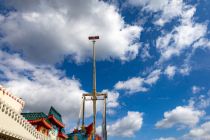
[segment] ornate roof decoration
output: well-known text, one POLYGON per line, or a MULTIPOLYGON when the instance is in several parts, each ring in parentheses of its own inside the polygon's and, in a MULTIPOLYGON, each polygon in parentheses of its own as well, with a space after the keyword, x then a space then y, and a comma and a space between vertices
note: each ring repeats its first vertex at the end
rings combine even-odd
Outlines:
POLYGON ((28 120, 37 120, 43 118, 47 118, 47 115, 42 112, 35 112, 31 113, 22 113, 20 114, 28 120))
POLYGON ((53 120, 56 124, 63 128, 64 128, 64 125, 62 121, 62 117, 58 111, 52 106, 51 107, 48 114, 48 118, 53 120))
POLYGON ((58 134, 58 138, 59 137, 67 139, 68 137, 65 133, 61 132, 59 132, 58 134))
POLYGON ((55 118, 54 115, 50 115, 49 117, 48 115, 48 119, 52 120, 52 121, 58 125, 63 128, 65 127, 64 124, 55 118))
POLYGON ((51 107, 49 111, 48 116, 53 115, 56 119, 62 123, 62 118, 60 113, 52 106, 51 107))

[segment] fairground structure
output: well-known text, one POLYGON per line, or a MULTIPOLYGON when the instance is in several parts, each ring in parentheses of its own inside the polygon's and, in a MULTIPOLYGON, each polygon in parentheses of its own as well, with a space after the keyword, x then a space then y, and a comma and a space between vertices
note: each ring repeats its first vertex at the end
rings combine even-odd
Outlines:
POLYGON ((106 104, 107 94, 105 93, 98 93, 96 89, 96 61, 95 44, 97 39, 98 41, 99 37, 100 36, 90 36, 88 39, 92 42, 92 46, 93 50, 92 54, 93 60, 93 72, 92 76, 93 88, 91 93, 89 93, 83 94, 82 101, 78 123, 77 127, 74 132, 69 134, 69 140, 87 140, 85 139, 92 140, 107 140, 106 120, 106 104), (104 105, 103 110, 102 117, 103 115, 103 120, 101 128, 102 128, 101 134, 97 134, 96 131, 96 118, 97 102, 98 100, 102 100, 104 105), (93 105, 93 123, 91 124, 87 127, 85 127, 85 102, 87 101, 92 101, 93 105), (82 124, 80 128, 80 125, 80 119, 82 119, 82 124))
POLYGON ((96 65, 95 58, 96 60, 95 49, 95 43, 99 36, 92 36, 88 38, 91 40, 93 44, 93 89, 91 93, 83 94, 82 101, 77 128, 71 133, 66 135, 64 125, 62 121, 62 117, 60 113, 53 107, 51 107, 48 114, 42 112, 38 112, 22 113, 25 103, 22 99, 13 95, 4 87, 0 85, 0 140, 59 140, 107 140, 106 119, 106 104, 107 94, 103 93, 97 93, 96 88, 96 65), (102 134, 100 135, 96 134, 96 110, 97 100, 103 100, 104 102, 102 129, 102 134), (92 101, 93 105, 93 122, 87 126, 85 126, 85 101, 92 101), (82 124, 80 128, 80 119, 82 119, 82 124))

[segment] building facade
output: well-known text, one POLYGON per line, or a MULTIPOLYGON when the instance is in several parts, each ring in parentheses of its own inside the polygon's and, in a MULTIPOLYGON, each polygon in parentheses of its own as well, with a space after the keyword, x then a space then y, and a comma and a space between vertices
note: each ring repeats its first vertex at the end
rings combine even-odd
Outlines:
POLYGON ((51 139, 60 140, 64 140, 68 138, 69 137, 65 134, 64 125, 62 121, 62 117, 58 111, 53 107, 51 107, 49 111, 48 115, 47 115, 42 112, 26 113, 22 113, 22 116, 26 118, 37 130, 38 131, 47 136, 51 137, 51 139))
POLYGON ((0 85, 0 139, 3 140, 57 140, 63 140, 67 139, 67 135, 65 134, 64 127, 65 127, 62 121, 62 117, 58 111, 53 107, 51 107, 48 114, 47 115, 42 112, 37 113, 22 113, 25 103, 22 99, 16 96, 15 96, 5 88, 4 87, 0 85))

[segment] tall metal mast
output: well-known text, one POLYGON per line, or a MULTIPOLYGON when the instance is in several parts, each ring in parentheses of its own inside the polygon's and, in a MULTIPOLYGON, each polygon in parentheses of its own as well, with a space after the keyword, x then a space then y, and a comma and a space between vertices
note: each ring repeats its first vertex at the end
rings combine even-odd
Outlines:
POLYGON ((93 104, 93 133, 94 137, 96 133, 96 103, 97 97, 96 93, 97 95, 96 86, 96 67, 95 56, 96 58, 95 53, 95 43, 98 38, 99 40, 99 36, 93 36, 89 37, 89 40, 91 40, 93 44, 93 92, 92 90, 93 98, 92 96, 93 104))
MULTIPOLYGON (((89 100, 93 101, 93 135, 95 138, 96 134, 96 102, 98 100, 103 100, 104 102, 103 119, 103 123, 102 127, 103 133, 103 140, 107 140, 107 136, 106 123, 106 102, 107 94, 105 93, 97 93, 96 86, 96 63, 95 46, 96 40, 99 39, 99 36, 91 36, 90 35, 89 40, 91 40, 93 44, 93 53, 92 51, 93 59, 93 73, 92 77, 93 83, 93 88, 92 93, 89 93, 83 94, 83 98, 81 114, 82 118, 82 130, 86 129, 85 128, 85 101, 89 101, 89 100)), ((78 126, 79 126, 79 120, 78 122, 78 126)), ((78 128, 80 127, 76 127, 78 128)))

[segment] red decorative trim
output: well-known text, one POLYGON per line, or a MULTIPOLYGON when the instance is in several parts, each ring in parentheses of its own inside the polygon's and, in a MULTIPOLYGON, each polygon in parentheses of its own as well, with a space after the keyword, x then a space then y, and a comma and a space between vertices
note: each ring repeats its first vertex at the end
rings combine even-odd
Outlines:
POLYGON ((28 120, 28 123, 29 121, 32 125, 33 124, 37 123, 41 121, 41 119, 36 119, 38 120, 28 120))
POLYGON ((64 124, 55 118, 54 115, 49 115, 48 118, 51 119, 57 124, 61 127, 64 128, 65 127, 64 124))
POLYGON ((69 137, 67 135, 61 132, 59 132, 58 134, 58 138, 59 137, 67 139, 69 137))
POLYGON ((52 127, 48 122, 45 121, 47 120, 43 120, 43 124, 49 129, 53 128, 52 127))
POLYGON ((41 127, 42 126, 37 126, 37 131, 40 131, 41 127))
POLYGON ((52 127, 49 123, 48 124, 44 118, 40 118, 42 119, 32 120, 28 120, 28 122, 32 123, 30 124, 35 124, 40 122, 43 123, 46 128, 51 129, 52 127))

